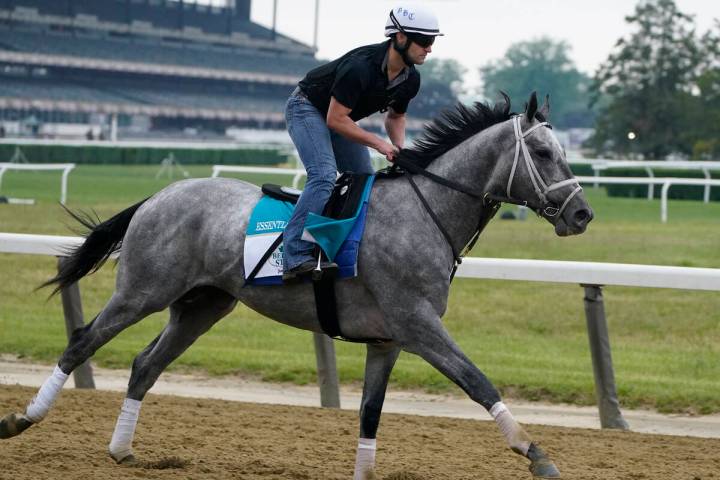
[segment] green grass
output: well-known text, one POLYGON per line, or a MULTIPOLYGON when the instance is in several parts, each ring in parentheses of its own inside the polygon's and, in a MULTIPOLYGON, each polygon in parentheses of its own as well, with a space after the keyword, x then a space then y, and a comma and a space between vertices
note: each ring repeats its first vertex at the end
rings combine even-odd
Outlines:
MULTIPOLYGON (((583 307, 583 289, 575 285, 457 279, 452 290, 445 324, 469 356, 504 392, 523 398, 594 404, 594 388, 583 307)), ((720 295, 716 292, 607 287, 604 294, 620 400, 626 406, 651 406, 663 411, 720 412, 720 295)), ((720 268, 720 204, 671 200, 667 225, 659 222, 659 201, 608 198, 601 189, 586 192, 597 217, 583 236, 559 239, 545 221, 532 217, 524 222, 493 220, 471 255, 475 256, 598 261, 720 268)), ((310 334, 268 321, 242 305, 200 340, 171 367, 177 369, 200 369, 215 374, 244 373, 268 380, 307 383, 315 382, 315 358, 310 334)), ((55 361, 66 344, 60 301, 56 297, 46 301, 48 291, 34 292, 33 288, 54 273, 56 260, 50 257, 0 254, 0 352, 16 354, 33 361, 55 361)), ((74 208, 94 209, 104 218, 160 189, 172 180, 154 178, 157 166, 80 166, 70 174, 68 205, 74 208)), ((35 206, 0 205, 0 231, 66 235, 71 222, 58 205, 60 173, 10 172, 3 177, 2 191, 5 195, 36 198, 35 206)), ((136 354, 159 333, 166 320, 166 314, 157 314, 125 331, 95 354, 94 361, 103 366, 128 368, 136 354)), ((393 374, 391 388, 422 388, 436 392, 459 391, 419 358, 403 353, 393 374)), ((93 317, 108 298, 113 288, 115 270, 110 265, 80 283, 86 317, 93 317)), ((364 346, 336 342, 339 372, 343 382, 362 382, 364 346)), ((288 184, 291 178, 257 175, 245 178, 255 182, 271 181, 288 184)), ((194 177, 210 175, 210 167, 186 167, 194 177)))

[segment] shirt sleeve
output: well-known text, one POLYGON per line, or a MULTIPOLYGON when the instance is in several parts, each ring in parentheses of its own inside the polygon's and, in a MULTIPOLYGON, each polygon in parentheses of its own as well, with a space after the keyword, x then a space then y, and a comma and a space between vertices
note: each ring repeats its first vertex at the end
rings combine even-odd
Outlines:
POLYGON ((405 114, 407 110, 409 103, 417 94, 419 90, 421 81, 419 75, 412 75, 399 90, 397 96, 391 102, 389 106, 396 114, 405 114))
POLYGON ((367 69, 357 62, 351 61, 344 61, 338 68, 331 90, 331 96, 344 106, 353 110, 357 104, 362 94, 367 88, 368 83, 367 76, 367 69))

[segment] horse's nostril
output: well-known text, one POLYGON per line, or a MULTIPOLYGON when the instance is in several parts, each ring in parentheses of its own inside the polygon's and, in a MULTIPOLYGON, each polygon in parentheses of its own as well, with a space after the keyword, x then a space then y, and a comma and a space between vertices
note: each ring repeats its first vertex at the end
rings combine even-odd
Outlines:
POLYGON ((580 209, 574 215, 576 223, 581 225, 586 223, 590 221, 592 219, 592 215, 588 210, 584 209, 580 209))

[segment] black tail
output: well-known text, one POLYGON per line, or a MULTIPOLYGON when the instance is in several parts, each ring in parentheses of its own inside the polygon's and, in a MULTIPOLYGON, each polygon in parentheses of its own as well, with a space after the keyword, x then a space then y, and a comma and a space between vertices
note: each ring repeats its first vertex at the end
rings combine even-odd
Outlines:
POLYGON ((88 229, 84 243, 78 247, 68 251, 67 260, 61 263, 58 274, 38 287, 41 288, 56 284, 56 288, 52 291, 52 296, 62 289, 76 282, 88 274, 96 272, 108 259, 112 254, 120 249, 131 219, 138 209, 148 199, 146 199, 117 214, 104 222, 100 222, 89 215, 81 213, 75 213, 64 207, 67 212, 77 221, 88 229))

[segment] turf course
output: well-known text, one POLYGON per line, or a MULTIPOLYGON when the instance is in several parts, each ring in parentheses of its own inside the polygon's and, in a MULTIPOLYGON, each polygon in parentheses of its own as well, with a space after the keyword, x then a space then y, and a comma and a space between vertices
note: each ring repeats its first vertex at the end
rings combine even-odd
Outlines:
MULTIPOLYGON (((445 324, 471 358, 507 394, 521 398, 594 404, 594 386, 585 325, 581 287, 573 285, 456 279, 445 324)), ((604 292, 620 400, 624 406, 649 406, 663 411, 720 412, 720 295, 713 292, 607 287, 604 292)), ((523 222, 494 219, 472 252, 472 256, 618 262, 720 268, 720 205, 678 200, 669 202, 669 223, 660 224, 658 200, 608 198, 602 190, 586 189, 597 217, 582 237, 556 238, 550 225, 532 216, 523 222)), ((315 377, 315 361, 310 334, 271 322, 241 306, 194 345, 171 368, 186 370, 199 368, 214 374, 243 373, 267 380, 312 383, 315 377)), ((46 302, 48 291, 33 292, 34 287, 53 274, 56 260, 50 257, 0 254, 0 353, 16 354, 29 360, 54 362, 66 344, 60 301, 55 297, 46 302)), ((79 166, 70 174, 68 204, 71 208, 92 209, 103 219, 158 190, 173 180, 167 178, 155 179, 156 166, 79 166)), ((73 223, 57 204, 60 189, 59 172, 9 172, 3 178, 2 195, 36 198, 35 206, 0 205, 0 232, 69 235, 73 223)), ((128 329, 94 355, 94 361, 103 366, 129 368, 135 355, 158 334, 167 319, 163 312, 128 329)), ((390 388, 422 388, 438 392, 459 390, 417 357, 403 353, 394 372, 390 388)), ((111 265, 81 282, 85 315, 91 319, 108 299, 115 280, 111 265)), ((364 346, 335 342, 342 382, 362 382, 364 346)), ((255 182, 290 183, 290 177, 249 175, 242 178, 255 182)), ((190 176, 209 176, 209 166, 189 166, 190 176)))

